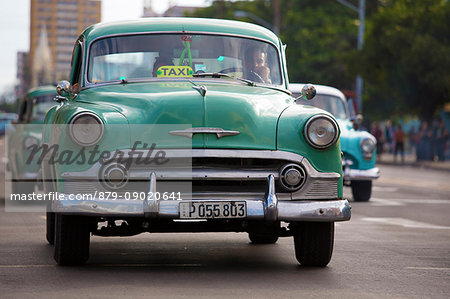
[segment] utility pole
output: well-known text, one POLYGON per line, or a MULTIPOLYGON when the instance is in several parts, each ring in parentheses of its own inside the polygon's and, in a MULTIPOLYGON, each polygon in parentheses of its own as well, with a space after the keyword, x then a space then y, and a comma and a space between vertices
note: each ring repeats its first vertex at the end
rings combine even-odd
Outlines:
MULTIPOLYGON (((357 41, 357 48, 360 52, 362 49, 364 41, 365 21, 365 0, 359 0, 359 5, 357 7, 351 3, 346 0, 336 0, 336 1, 353 10, 358 12, 359 21, 357 41)), ((356 81, 356 92, 357 112, 360 113, 362 112, 362 100, 363 80, 361 76, 357 74, 356 81)))
POLYGON ((279 32, 281 25, 280 9, 279 0, 272 0, 273 9, 274 13, 273 24, 274 24, 273 29, 274 33, 279 36, 279 32))

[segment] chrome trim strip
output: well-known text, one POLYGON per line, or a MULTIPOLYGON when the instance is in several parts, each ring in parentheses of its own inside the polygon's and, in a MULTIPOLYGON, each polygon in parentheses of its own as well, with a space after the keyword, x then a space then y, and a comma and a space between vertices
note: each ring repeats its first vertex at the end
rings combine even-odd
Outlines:
POLYGON ((216 134, 218 139, 228 136, 234 136, 240 134, 240 131, 225 130, 221 128, 205 127, 192 127, 194 128, 190 128, 183 130, 174 130, 169 132, 170 134, 178 136, 182 136, 187 137, 192 139, 194 134, 216 134))
POLYGON ((18 181, 23 180, 30 181, 36 181, 37 177, 37 172, 26 172, 21 174, 20 174, 18 178, 18 181))
MULTIPOLYGON (((317 172, 303 156, 294 153, 282 151, 260 150, 208 149, 160 149, 165 151, 165 158, 183 158, 187 157, 198 158, 244 158, 275 159, 284 160, 300 164, 304 164, 308 171, 308 175, 312 175, 314 177, 328 177, 331 175, 332 178, 341 176, 337 173, 323 173, 317 172)), ((96 179, 101 165, 98 161, 89 170, 78 172, 65 172, 60 175, 64 179, 96 179)), ((122 159, 137 157, 139 153, 144 157, 148 155, 149 150, 134 150, 129 149, 120 151, 124 154, 122 159)), ((114 161, 110 160, 109 161, 105 161, 105 163, 110 163, 114 161)), ((110 152, 110 156, 113 156, 114 152, 110 152)), ((145 177, 148 178, 148 171, 145 177)), ((267 178, 268 174, 264 176, 267 178)))
POLYGON ((344 172, 344 179, 345 181, 358 180, 373 180, 378 179, 380 175, 380 171, 377 167, 365 170, 353 169, 351 169, 347 167, 344 172))

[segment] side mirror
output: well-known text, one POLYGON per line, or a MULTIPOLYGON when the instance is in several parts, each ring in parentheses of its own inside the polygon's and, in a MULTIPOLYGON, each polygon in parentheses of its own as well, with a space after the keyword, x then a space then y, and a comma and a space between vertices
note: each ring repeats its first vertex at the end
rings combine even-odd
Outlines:
POLYGON ((363 116, 361 114, 357 114, 352 116, 351 115, 350 120, 353 124, 354 129, 357 130, 358 130, 363 121, 363 116))
POLYGON ((315 87, 311 84, 305 84, 302 88, 300 96, 295 99, 297 100, 301 98, 302 98, 306 100, 310 100, 314 98, 316 94, 316 91, 315 87))
POLYGON ((63 80, 65 81, 60 81, 57 85, 56 90, 59 95, 65 98, 69 97, 67 96, 72 96, 74 95, 71 84, 67 81, 63 80))

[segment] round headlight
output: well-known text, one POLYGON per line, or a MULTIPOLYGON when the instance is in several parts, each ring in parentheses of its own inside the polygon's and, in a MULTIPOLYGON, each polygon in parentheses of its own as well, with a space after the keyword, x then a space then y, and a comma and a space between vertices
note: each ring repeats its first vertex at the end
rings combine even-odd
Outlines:
POLYGON ((33 146, 35 145, 38 146, 39 144, 39 140, 36 138, 32 136, 27 136, 23 141, 23 145, 24 149, 28 149, 33 146))
POLYGON ((363 138, 360 143, 361 150, 366 153, 370 153, 374 151, 376 147, 376 140, 373 138, 365 137, 367 138, 363 138))
POLYGON ((304 134, 307 141, 311 146, 320 149, 324 149, 329 147, 335 143, 338 138, 339 132, 338 127, 335 121, 330 117, 326 115, 316 115, 309 119, 305 126, 304 134))
POLYGON ((94 144, 98 142, 101 138, 103 134, 103 124, 99 117, 91 113, 80 113, 73 118, 70 123, 69 127, 70 135, 73 141, 83 146, 89 146, 94 144))

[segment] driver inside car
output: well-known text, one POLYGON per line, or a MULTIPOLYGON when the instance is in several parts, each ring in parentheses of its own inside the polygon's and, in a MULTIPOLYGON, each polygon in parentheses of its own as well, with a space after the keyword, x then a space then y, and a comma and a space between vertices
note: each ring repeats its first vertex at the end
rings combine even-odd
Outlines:
POLYGON ((244 63, 245 67, 244 72, 244 78, 248 79, 255 82, 266 83, 271 84, 270 74, 270 70, 266 63, 267 59, 267 53, 260 48, 252 47, 247 50, 245 54, 245 59, 244 63))

